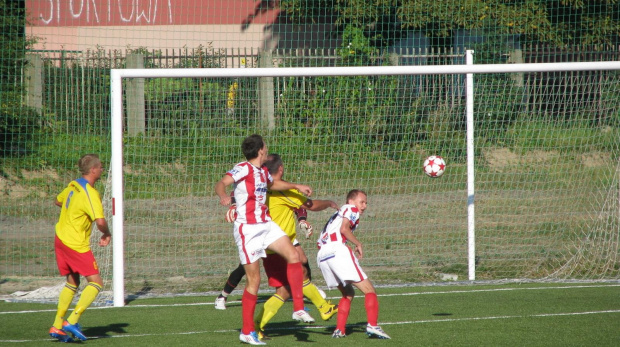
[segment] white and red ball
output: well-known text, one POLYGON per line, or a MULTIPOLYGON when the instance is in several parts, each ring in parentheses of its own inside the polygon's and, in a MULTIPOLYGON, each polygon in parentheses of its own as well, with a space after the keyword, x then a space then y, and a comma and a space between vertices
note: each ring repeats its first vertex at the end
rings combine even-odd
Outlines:
POLYGON ((426 175, 434 178, 442 176, 446 168, 446 164, 444 160, 441 156, 434 155, 427 157, 423 164, 423 169, 426 175))

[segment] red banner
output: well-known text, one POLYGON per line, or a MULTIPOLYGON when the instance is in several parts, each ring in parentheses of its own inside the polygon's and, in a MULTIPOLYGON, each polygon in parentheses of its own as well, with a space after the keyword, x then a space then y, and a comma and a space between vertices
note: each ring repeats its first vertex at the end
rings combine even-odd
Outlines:
POLYGON ((206 24, 219 25, 240 24, 246 19, 251 17, 254 23, 270 23, 277 14, 277 9, 265 9, 265 2, 268 7, 278 1, 260 0, 256 1, 250 0, 26 0, 26 7, 29 18, 30 25, 37 26, 57 26, 61 27, 80 26, 140 26, 163 25, 197 25, 206 24), (252 17, 254 13, 258 14, 257 18, 252 17))

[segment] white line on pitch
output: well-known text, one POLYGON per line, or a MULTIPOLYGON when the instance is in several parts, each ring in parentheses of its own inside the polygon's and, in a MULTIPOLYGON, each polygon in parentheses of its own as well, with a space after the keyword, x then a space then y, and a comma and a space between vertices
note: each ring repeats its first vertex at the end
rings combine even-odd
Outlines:
MULTIPOLYGON (((507 319, 516 319, 538 317, 574 316, 600 314, 620 313, 620 310, 605 310, 603 311, 590 311, 580 312, 558 313, 509 316, 474 317, 464 318, 456 318, 412 321, 388 322, 381 321, 381 325, 396 325, 415 324, 438 323, 445 323, 465 321, 490 320, 507 319)), ((238 333, 239 329, 227 329, 225 330, 203 331, 195 331, 171 333, 172 332, 149 334, 128 334, 105 336, 97 336, 89 337, 89 339, 123 338, 134 337, 161 336, 187 335, 202 334, 225 333, 238 333)), ((333 326, 321 325, 293 326, 284 328, 271 329, 274 331, 291 330, 320 329, 325 329, 333 326)), ((18 343, 44 341, 50 341, 53 339, 33 339, 31 340, 0 340, 0 343, 18 343)), ((362 326, 366 324, 350 324, 347 326, 362 326)))
POLYGON ((529 290, 541 290, 554 289, 554 290, 561 289, 574 289, 595 288, 616 287, 620 287, 620 284, 594 285, 565 286, 543 287, 512 288, 479 289, 473 290, 466 290, 444 291, 418 292, 420 293, 404 293, 382 294, 378 296, 406 296, 421 295, 444 294, 452 294, 456 293, 458 294, 469 293, 492 292, 506 291, 529 290))
MULTIPOLYGON (((505 288, 485 289, 465 290, 443 291, 411 292, 407 293, 378 294, 379 297, 400 296, 434 295, 437 294, 461 294, 487 292, 513 291, 524 290, 547 290, 570 289, 599 288, 616 287, 620 287, 620 284, 606 284, 602 285, 590 285, 568 286, 538 287, 516 288, 505 288)), ((212 302, 201 303, 168 304, 152 304, 130 305, 123 307, 126 308, 140 308, 163 307, 203 306, 209 306, 215 304, 212 302)), ((7 314, 36 313, 43 312, 56 312, 56 309, 46 309, 44 310, 9 311, 0 312, 0 315, 7 314)), ((95 307, 89 307, 88 310, 116 308, 111 306, 99 307, 93 306, 95 307)), ((230 301, 229 304, 231 303, 240 304, 242 301, 230 301)), ((337 299, 340 297, 330 297, 327 299, 337 299)))

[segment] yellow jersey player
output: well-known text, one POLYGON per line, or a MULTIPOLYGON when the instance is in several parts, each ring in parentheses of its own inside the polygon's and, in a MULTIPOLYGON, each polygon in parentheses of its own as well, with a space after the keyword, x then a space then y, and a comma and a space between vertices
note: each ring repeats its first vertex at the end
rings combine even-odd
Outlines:
MULTIPOLYGON (((290 239, 299 254, 301 262, 307 264, 307 257, 297 239, 296 225, 298 221, 302 229, 306 229, 308 238, 312 231, 311 227, 300 213, 304 214, 305 210, 316 211, 321 211, 330 207, 337 210, 337 204, 330 200, 311 200, 295 189, 290 189, 283 191, 268 191, 267 202, 273 221, 280 226, 290 239)), ((255 318, 255 327, 261 340, 266 339, 264 327, 290 297, 290 290, 286 274, 286 260, 273 252, 267 251, 267 257, 263 259, 263 263, 270 287, 276 287, 276 293, 266 301, 255 318)), ((337 311, 337 307, 324 299, 318 289, 310 280, 309 268, 304 267, 303 293, 318 309, 323 320, 329 320, 337 311)), ((269 154, 264 165, 267 167, 274 180, 282 180, 284 173, 284 166, 281 157, 277 154, 269 154)))
POLYGON ((103 284, 96 261, 90 247, 90 238, 93 221, 102 233, 98 246, 108 246, 111 236, 104 214, 100 196, 94 185, 101 177, 103 170, 101 162, 98 156, 94 154, 88 154, 79 159, 78 166, 83 177, 72 181, 68 185, 56 198, 55 204, 61 208, 60 216, 55 228, 55 252, 57 264, 60 274, 66 277, 66 283, 59 296, 56 316, 52 327, 49 332, 50 336, 64 342, 69 342, 73 340, 67 333, 72 334, 74 338, 84 341, 88 339, 82 332, 78 321, 83 313, 92 303, 102 288, 103 284), (80 282, 80 275, 85 277, 89 284, 82 291, 79 301, 70 316, 64 321, 64 317, 75 295, 80 282))

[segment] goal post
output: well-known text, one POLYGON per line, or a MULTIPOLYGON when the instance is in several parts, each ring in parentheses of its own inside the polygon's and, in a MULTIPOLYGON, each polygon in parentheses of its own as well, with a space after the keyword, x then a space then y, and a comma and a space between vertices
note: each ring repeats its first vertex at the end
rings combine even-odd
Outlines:
MULTIPOLYGON (((170 182, 162 184, 181 184, 177 188, 182 191, 171 195, 183 198, 199 196, 204 199, 193 202, 201 206, 194 213, 208 213, 208 222, 212 223, 225 211, 216 209, 213 204, 203 200, 212 196, 212 180, 196 177, 208 169, 218 172, 209 172, 210 176, 223 175, 226 170, 218 150, 231 154, 228 160, 230 167, 241 159, 236 151, 238 144, 229 150, 232 143, 253 132, 264 132, 271 144, 270 134, 278 134, 291 137, 290 141, 280 140, 273 146, 290 154, 298 153, 297 157, 285 158, 285 163, 289 163, 300 171, 292 169, 286 171, 295 177, 303 177, 321 186, 321 195, 316 198, 330 198, 342 203, 342 194, 347 188, 366 188, 362 186, 346 186, 346 184, 360 184, 365 183, 374 185, 368 188, 371 192, 369 199, 372 207, 373 194, 381 191, 388 192, 378 200, 391 206, 395 205, 394 199, 403 199, 397 207, 406 211, 392 211, 376 208, 377 211, 390 215, 390 219, 372 214, 367 217, 368 221, 362 220, 362 229, 368 229, 372 232, 379 232, 383 228, 394 228, 395 232, 383 235, 381 239, 371 235, 366 236, 373 247, 379 248, 374 255, 369 257, 370 267, 376 266, 377 271, 391 272, 390 267, 396 268, 400 258, 390 259, 391 252, 406 252, 407 248, 417 243, 422 243, 433 237, 412 223, 425 223, 425 220, 414 220, 411 214, 417 214, 413 209, 425 206, 428 211, 419 214, 420 219, 425 218, 431 225, 437 225, 446 221, 433 214, 433 210, 457 214, 458 204, 455 200, 459 199, 467 205, 463 222, 460 215, 448 221, 446 226, 436 226, 442 229, 440 238, 447 242, 457 244, 454 249, 461 249, 460 241, 462 232, 468 236, 464 243, 466 250, 462 256, 467 268, 465 272, 469 280, 476 280, 477 245, 475 241, 474 221, 478 219, 498 219, 493 221, 484 220, 488 230, 508 231, 520 228, 519 222, 528 223, 539 214, 545 216, 543 224, 554 224, 547 229, 527 226, 534 238, 529 242, 533 243, 546 233, 552 233, 554 238, 542 246, 540 252, 546 252, 544 256, 531 255, 542 260, 536 260, 528 270, 515 270, 507 276, 521 276, 534 273, 538 276, 539 266, 545 270, 540 272, 543 277, 554 271, 562 269, 575 260, 575 254, 583 255, 591 251, 584 243, 595 242, 586 230, 591 229, 602 228, 601 233, 596 235, 596 242, 604 242, 604 249, 599 249, 599 257, 605 257, 604 276, 618 277, 618 270, 613 268, 618 256, 618 198, 618 140, 611 139, 612 146, 600 146, 607 148, 609 152, 600 156, 613 162, 605 164, 605 177, 598 178, 595 194, 605 194, 604 200, 589 203, 585 206, 580 205, 579 209, 586 209, 579 215, 572 215, 570 203, 541 210, 537 204, 544 203, 547 198, 541 195, 548 191, 551 195, 555 194, 563 201, 569 201, 571 180, 556 169, 546 174, 544 165, 566 166, 568 172, 572 172, 570 166, 576 163, 575 158, 583 148, 572 151, 573 142, 579 142, 580 136, 592 136, 590 133, 584 135, 585 131, 577 128, 574 132, 576 137, 566 141, 566 147, 559 147, 549 138, 561 134, 561 126, 557 131, 553 130, 530 143, 517 143, 526 139, 528 131, 534 134, 542 129, 536 126, 537 120, 516 122, 522 128, 507 130, 502 133, 505 138, 488 140, 493 143, 489 148, 497 149, 508 142, 513 142, 515 156, 514 162, 505 163, 504 167, 498 168, 487 162, 484 173, 480 173, 484 179, 484 191, 488 198, 488 202, 482 210, 474 210, 474 199, 477 193, 474 189, 474 177, 479 174, 473 170, 483 164, 473 160, 478 158, 475 145, 476 134, 475 130, 476 118, 480 111, 476 103, 477 87, 475 77, 479 75, 544 72, 611 71, 620 71, 620 62, 543 63, 531 64, 487 64, 473 65, 472 52, 467 53, 467 65, 421 66, 388 66, 340 67, 268 68, 254 68, 238 69, 232 68, 210 69, 111 69, 111 163, 113 214, 113 276, 114 306, 123 306, 125 297, 125 222, 125 177, 124 144, 125 138, 123 103, 123 80, 133 78, 156 79, 169 79, 169 84, 182 83, 181 79, 194 79, 208 82, 213 79, 227 79, 236 80, 268 77, 283 78, 282 95, 274 95, 280 102, 283 114, 279 120, 283 122, 289 108, 285 93, 297 93, 314 96, 302 100, 295 106, 302 108, 303 117, 294 120, 295 124, 304 123, 300 127, 290 128, 286 125, 276 124, 277 129, 273 129, 262 120, 241 120, 234 118, 230 119, 220 110, 211 111, 206 107, 202 117, 218 116, 205 128, 193 121, 182 124, 187 128, 182 132, 186 138, 178 138, 176 134, 171 135, 166 141, 170 143, 179 143, 179 147, 167 159, 165 165, 182 167, 187 165, 184 161, 208 160, 209 156, 218 157, 218 162, 204 164, 200 163, 192 163, 198 170, 190 172, 182 168, 183 174, 175 179, 175 183, 170 182), (340 96, 319 100, 313 95, 329 92, 321 88, 330 83, 334 84, 333 89, 351 88, 349 92, 353 95, 364 92, 367 97, 377 89, 387 87, 378 83, 371 86, 369 81, 353 81, 344 79, 365 76, 427 76, 429 75, 443 75, 458 76, 465 75, 466 89, 465 115, 453 115, 456 119, 465 116, 465 141, 464 148, 456 148, 463 144, 457 140, 449 143, 453 155, 448 157, 448 172, 442 178, 420 181, 414 176, 423 176, 418 164, 414 160, 423 155, 440 154, 430 152, 438 149, 432 143, 436 136, 457 133, 460 129, 447 129, 445 124, 439 124, 442 120, 442 115, 427 105, 427 111, 433 119, 421 126, 417 122, 421 122, 416 112, 416 98, 407 97, 406 106, 396 105, 396 101, 390 97, 380 99, 374 96, 372 103, 367 99, 356 99, 356 104, 351 105, 341 100, 340 96), (334 127, 358 127, 362 130, 351 135, 344 135, 334 130, 330 137, 319 134, 311 135, 326 120, 309 114, 304 108, 315 108, 310 113, 324 106, 330 101, 328 111, 342 108, 348 111, 355 107, 355 112, 369 112, 353 114, 352 110, 346 114, 347 118, 336 121, 334 127), (522 219, 517 217, 508 225, 501 225, 502 213, 507 212, 501 208, 510 197, 501 196, 502 189, 510 190, 510 195, 518 196, 521 191, 527 191, 528 205, 522 219), (340 155, 332 148, 343 149, 367 150, 362 153, 352 153, 353 157, 362 156, 372 157, 374 161, 364 162, 363 168, 357 169, 347 160, 339 160, 337 164, 355 170, 355 179, 348 179, 347 173, 341 171, 340 167, 330 167, 328 163, 319 162, 340 155), (554 156, 568 155, 569 159, 547 161, 544 157, 537 160, 522 159, 523 153, 542 151, 543 147, 554 156), (576 231, 571 234, 562 234, 553 220, 553 214, 557 214, 559 218, 575 219, 576 231), (401 122, 381 117, 381 112, 396 114, 396 107, 405 109, 401 122), (413 131, 424 131, 424 135, 418 137, 426 141, 426 148, 420 148, 420 144, 413 143, 409 136, 413 131), (313 90, 297 89, 290 86, 299 84, 303 89, 307 85, 293 78, 314 78, 313 90), (185 147, 188 143, 204 141, 204 146, 191 149, 197 159, 188 155, 185 147), (345 185, 339 186, 330 182, 325 182, 324 177, 339 177, 345 185), (294 141, 311 141, 305 146, 313 146, 314 157, 307 155, 308 148, 294 141), (217 125, 230 122, 230 129, 226 132, 218 132, 217 125), (397 183, 407 181, 415 181, 414 186, 404 188, 397 183), (350 145, 358 140, 354 136, 365 137, 372 137, 373 140, 359 140, 359 145, 350 145), (392 172, 383 170, 382 163, 388 163, 394 167, 392 172), (197 187, 184 185, 185 180, 195 179, 197 187), (423 195, 424 199, 418 201, 410 196, 416 194, 423 195), (367 122, 353 117, 360 115, 369 118, 367 122), (567 181, 555 187, 554 179, 567 181), (518 167, 521 162, 529 169, 524 171, 518 167), (538 186, 528 186, 528 181, 534 181, 538 186), (396 150, 400 151, 396 160, 393 154, 396 150), (326 81, 320 80, 328 77, 337 79, 326 81), (209 149, 208 145, 219 146, 215 149, 209 149), (329 142, 338 138, 339 144, 329 142), (293 161, 307 163, 306 167, 293 161), (458 153, 464 153, 464 157, 459 157, 458 153), (410 230, 415 228, 416 232, 411 234, 410 230), (459 198, 461 189, 465 192, 459 198), (438 200, 432 200, 434 196, 438 196, 438 200), (303 168, 309 172, 300 172, 303 168), (591 218, 584 221, 579 218, 591 218), (385 221, 394 224, 388 226, 385 221), (386 110, 387 106, 395 109, 386 110), (369 149, 365 146, 376 146, 369 149), (437 192, 443 193, 440 198, 437 192), (204 134, 209 134, 205 140, 204 134), (610 265, 608 259, 613 259, 610 265), (365 223, 371 227, 364 227, 365 223), (446 186, 441 188, 443 182, 446 186)), ((490 247, 484 247, 488 262, 494 264, 488 268, 500 267, 513 261, 511 257, 516 256, 510 248, 526 249, 530 244, 516 246, 509 243, 515 240, 509 237, 493 236, 490 231, 484 238, 490 242, 497 242, 498 250, 489 250, 490 247), (495 263, 494 252, 508 254, 495 263)), ((432 281, 431 275, 441 272, 464 271, 457 265, 442 265, 441 257, 430 254, 423 263, 429 270, 416 275, 428 281, 432 281)), ((183 228, 183 210, 192 204, 179 207, 179 217, 175 216, 170 218, 179 218, 167 228, 183 228)), ((431 253, 436 251, 422 245, 410 255, 420 257, 423 251, 431 253)), ((606 100, 612 104, 608 109, 618 118, 618 101, 606 100)), ((212 97, 209 93, 198 90, 201 96, 200 103, 192 106, 202 106, 207 98, 212 97)), ((489 84, 484 93, 495 93, 501 86, 489 84)), ((584 178, 594 174, 591 170, 578 172, 578 177, 584 178)), ((211 243, 204 247, 212 248, 219 247, 220 237, 219 232, 216 236, 218 243, 211 243)), ((581 198, 586 197, 588 188, 584 186, 577 195, 581 198)), ((573 267, 569 276, 579 277, 579 269, 573 267)), ((167 242, 179 237, 179 233, 170 232, 167 242)), ((178 247, 182 250, 196 246, 184 243, 178 247)), ((256 102, 247 97, 248 109, 254 106, 256 102)), ((318 217, 313 224, 317 227, 325 222, 318 217)), ((423 93, 416 87, 403 92, 423 93)), ((166 119, 166 125, 176 124, 173 119, 166 119)), ((143 139, 145 144, 137 143, 136 148, 148 144, 148 139, 143 139)), ((218 229, 229 230, 228 225, 219 225, 218 229)), ((252 86, 246 92, 250 94, 258 87, 252 86)), ((135 173, 131 176, 146 176, 148 173, 135 173)), ((166 128, 160 128, 161 133, 172 132, 166 128)), ((167 178, 162 173, 162 177, 152 178, 166 181, 167 178)), ((513 206, 513 212, 518 213, 520 206, 513 206)), ((494 120, 488 122, 502 122, 501 126, 506 126, 503 120, 494 120)), ((501 278, 502 274, 487 276, 491 278, 501 278)), ((192 240, 196 244, 203 244, 204 240, 192 240)), ((197 250, 197 256, 207 253, 202 250, 197 250)), ((228 88, 229 93, 236 92, 237 88, 228 88)), ((232 250, 232 238, 229 237, 228 242, 232 250)), ((542 114, 540 119, 547 119, 548 115, 542 114)), ((485 160, 490 161, 494 155, 489 155, 485 160)), ((384 82, 398 84, 399 80, 384 82)), ((154 170, 162 168, 153 166, 149 168, 154 170)), ((487 98, 484 102, 491 102, 492 98, 487 98)), ((154 102, 166 102, 162 98, 154 102)), ((168 114, 173 114, 177 110, 170 110, 168 114)), ((492 134, 483 134, 489 137, 496 136, 492 134)), ((314 260, 309 253, 310 263, 314 260)), ((614 90, 612 95, 620 95, 614 90)), ((157 200, 158 196, 153 196, 152 200, 157 200)), ((133 215, 141 215, 136 210, 133 215)), ((141 169, 132 167, 136 172, 141 169)), ((398 271, 409 271, 402 268, 398 271)), ((499 109, 503 105, 495 105, 499 109)), ((141 161, 137 160, 133 163, 137 164, 141 161)), ((311 247, 309 242, 305 248, 311 247)), ((447 254, 452 251, 444 250, 447 254)), ((527 112, 517 111, 523 114, 527 112)))

